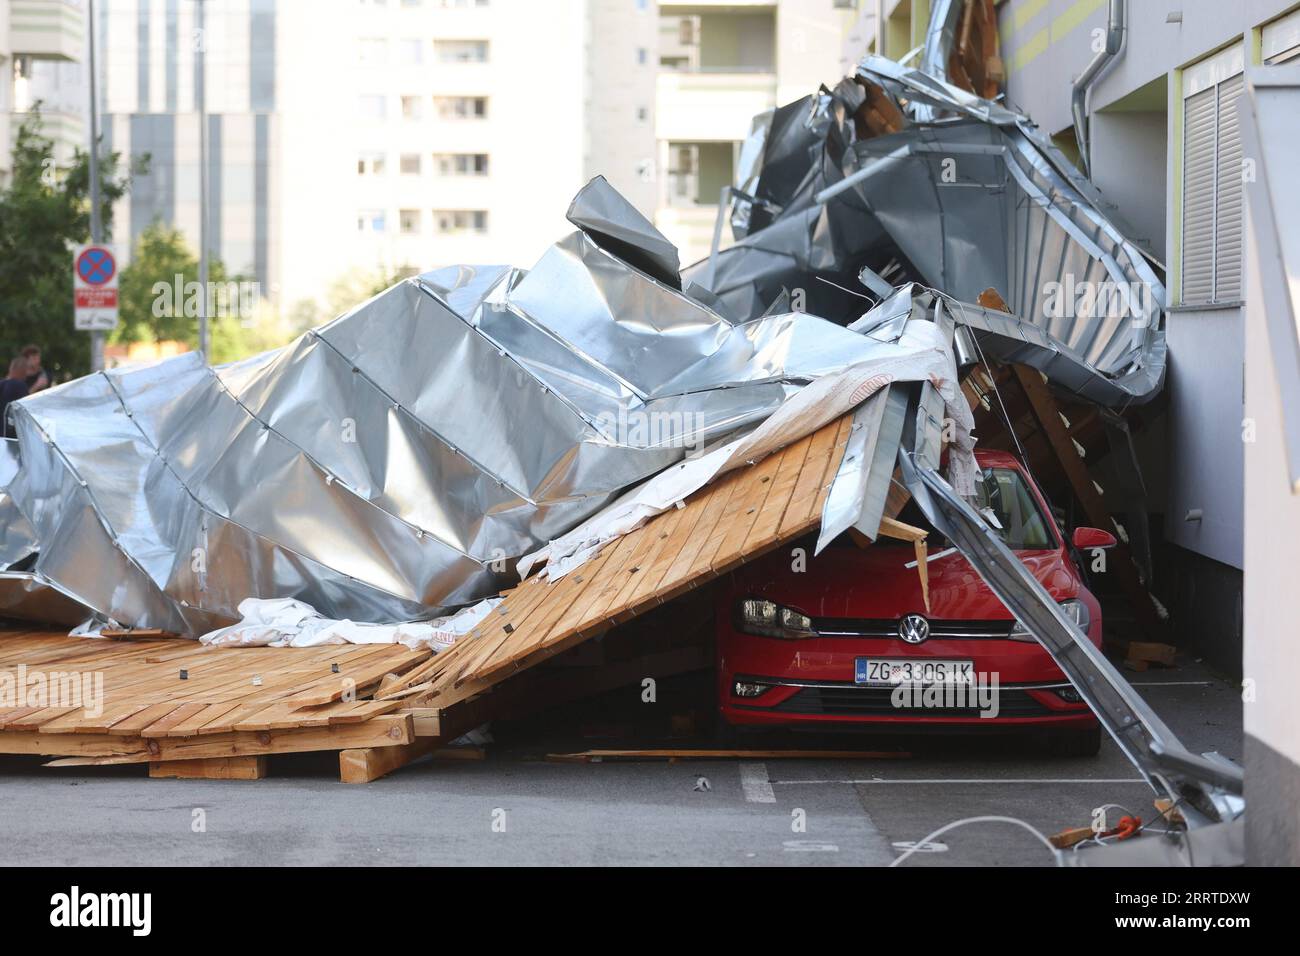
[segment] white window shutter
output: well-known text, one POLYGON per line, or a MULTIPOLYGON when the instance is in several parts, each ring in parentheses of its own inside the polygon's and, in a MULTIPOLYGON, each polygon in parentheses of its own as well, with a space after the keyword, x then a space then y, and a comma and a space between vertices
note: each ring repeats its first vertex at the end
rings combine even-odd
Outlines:
POLYGON ((1186 98, 1184 102, 1183 207, 1182 227, 1181 302, 1186 305, 1212 301, 1214 295, 1216 140, 1217 103, 1215 86, 1186 98))
POLYGON ((1215 224, 1214 274, 1215 278, 1214 302, 1240 301, 1242 294, 1243 187, 1242 172, 1243 153, 1238 126, 1237 102, 1244 91, 1244 80, 1240 74, 1219 84, 1217 110, 1218 117, 1217 180, 1215 224))

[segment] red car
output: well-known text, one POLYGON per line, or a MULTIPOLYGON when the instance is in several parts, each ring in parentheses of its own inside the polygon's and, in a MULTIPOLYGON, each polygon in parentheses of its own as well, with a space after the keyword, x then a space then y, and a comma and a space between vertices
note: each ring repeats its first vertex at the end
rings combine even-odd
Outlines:
MULTIPOLYGON (((846 534, 813 558, 814 539, 803 540, 740 568, 721 586, 717 618, 717 668, 719 711, 724 735, 745 728, 896 730, 994 728, 1044 730, 1054 752, 1084 757, 1098 752, 1101 726, 1043 646, 1022 628, 966 560, 925 521, 915 503, 910 501, 898 520, 929 530, 928 582, 930 605, 927 611, 912 544, 883 537, 862 548, 846 534)), ((1017 459, 1005 452, 977 450, 981 474, 976 502, 1007 544, 1099 648, 1102 634, 1101 612, 1040 491, 1017 459)), ((1075 550, 1113 547, 1115 537, 1098 529, 1078 528, 1071 539, 1075 550)))

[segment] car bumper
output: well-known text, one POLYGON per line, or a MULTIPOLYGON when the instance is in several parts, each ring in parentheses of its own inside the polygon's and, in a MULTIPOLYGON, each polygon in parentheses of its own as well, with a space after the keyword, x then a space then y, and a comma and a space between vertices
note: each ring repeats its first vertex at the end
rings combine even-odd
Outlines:
POLYGON ((1086 704, 1068 699, 1075 691, 1041 645, 1003 640, 958 640, 930 641, 920 647, 904 648, 898 640, 824 637, 792 642, 732 633, 719 635, 718 697, 721 716, 734 726, 832 729, 837 726, 863 726, 904 731, 925 728, 1088 728, 1097 722, 1086 704), (858 657, 972 660, 978 684, 963 694, 934 692, 928 697, 916 686, 902 689, 855 684, 855 661, 858 657), (740 697, 733 692, 736 681, 766 685, 766 690, 758 697, 740 697))
POLYGON ((895 695, 893 689, 861 686, 848 683, 826 684, 782 684, 779 679, 745 675, 735 679, 768 685, 769 689, 757 698, 738 699, 729 693, 720 705, 721 716, 733 726, 829 729, 836 726, 864 726, 905 731, 927 728, 1087 728, 1097 722, 1086 704, 1064 701, 1056 690, 1072 690, 1068 683, 1049 685, 1000 685, 995 692, 988 688, 984 696, 952 694, 949 698, 926 702, 924 691, 895 695))

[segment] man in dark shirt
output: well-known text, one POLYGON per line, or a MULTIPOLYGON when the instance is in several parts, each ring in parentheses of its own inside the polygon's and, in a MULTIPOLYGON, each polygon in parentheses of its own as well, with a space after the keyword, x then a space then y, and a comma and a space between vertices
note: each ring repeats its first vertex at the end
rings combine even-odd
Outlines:
POLYGON ((13 438, 15 434, 8 420, 8 407, 11 402, 24 398, 30 393, 26 380, 29 370, 30 364, 28 359, 20 355, 12 360, 9 366, 8 375, 0 384, 0 421, 5 437, 13 438))
POLYGON ((19 356, 27 362, 27 373, 25 378, 30 395, 49 386, 49 378, 42 366, 42 354, 39 346, 33 345, 24 346, 19 356))

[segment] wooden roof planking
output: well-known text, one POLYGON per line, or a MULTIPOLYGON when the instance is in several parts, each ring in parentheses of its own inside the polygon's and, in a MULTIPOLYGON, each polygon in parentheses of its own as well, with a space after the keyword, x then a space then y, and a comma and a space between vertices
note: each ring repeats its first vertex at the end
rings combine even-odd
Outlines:
POLYGON ((449 649, 413 669, 388 688, 389 695, 444 709, 467 699, 524 670, 670 600, 818 527, 829 488, 841 463, 853 420, 847 414, 758 462, 727 473, 689 497, 682 506, 657 515, 633 531, 607 544, 597 556, 552 584, 535 575, 504 594, 504 601, 485 621, 449 649))
POLYGON ((74 758, 64 763, 127 763, 165 760, 229 758, 287 752, 410 744, 415 734, 410 716, 395 714, 402 702, 366 700, 389 674, 399 674, 429 658, 431 652, 397 645, 333 645, 311 648, 210 647, 191 640, 95 640, 41 632, 0 633, 0 685, 14 689, 0 698, 0 753, 34 754, 74 758))

